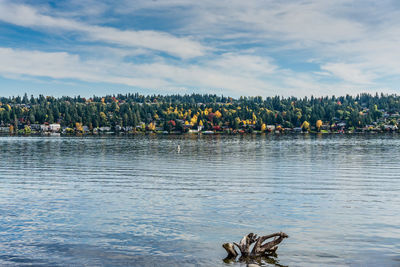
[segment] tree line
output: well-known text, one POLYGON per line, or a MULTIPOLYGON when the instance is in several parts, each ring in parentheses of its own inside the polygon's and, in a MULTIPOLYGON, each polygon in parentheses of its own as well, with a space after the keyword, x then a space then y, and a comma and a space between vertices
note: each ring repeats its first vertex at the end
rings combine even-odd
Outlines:
POLYGON ((76 124, 85 125, 91 129, 105 126, 114 127, 119 126, 124 127, 128 126, 135 127, 143 123, 151 127, 161 127, 168 130, 175 128, 183 129, 187 126, 203 126, 205 130, 223 126, 235 129, 250 127, 261 131, 265 125, 279 125, 284 128, 291 128, 304 126, 304 122, 314 126, 319 121, 325 124, 332 124, 344 121, 348 127, 364 127, 378 121, 383 118, 385 114, 397 114, 400 110, 400 97, 396 95, 378 94, 373 95, 365 93, 354 96, 305 97, 301 98, 276 96, 263 98, 259 96, 235 98, 210 94, 160 95, 143 95, 136 93, 128 94, 109 95, 102 97, 95 96, 88 98, 79 96, 73 97, 32 96, 0 97, 0 122, 2 126, 15 125, 24 125, 50 123, 59 123, 65 127, 75 127, 76 124))

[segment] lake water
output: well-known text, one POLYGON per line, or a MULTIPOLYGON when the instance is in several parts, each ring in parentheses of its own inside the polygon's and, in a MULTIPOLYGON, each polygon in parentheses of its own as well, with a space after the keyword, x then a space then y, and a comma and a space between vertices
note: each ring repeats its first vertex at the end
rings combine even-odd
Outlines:
POLYGON ((239 241, 243 235, 252 232, 263 234, 284 231, 290 236, 280 245, 277 258, 262 262, 267 266, 400 266, 400 135, 333 135, 192 136, 85 137, 0 137, 0 266, 204 266, 247 266, 243 263, 226 264, 221 260, 227 255, 221 246, 224 242, 239 241))

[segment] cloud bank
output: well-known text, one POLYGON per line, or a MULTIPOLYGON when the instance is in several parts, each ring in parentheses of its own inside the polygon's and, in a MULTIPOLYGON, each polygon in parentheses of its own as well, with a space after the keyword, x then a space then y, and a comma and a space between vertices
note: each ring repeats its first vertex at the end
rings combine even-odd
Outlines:
MULTIPOLYGON (((99 87, 102 83, 135 89, 148 88, 160 93, 181 92, 213 92, 236 96, 245 95, 322 95, 380 91, 397 92, 398 77, 400 73, 399 18, 398 3, 390 1, 373 2, 369 1, 341 0, 333 2, 325 1, 286 1, 282 2, 257 0, 241 1, 191 1, 177 0, 155 1, 84 1, 58 1, 52 4, 45 1, 14 1, 0 0, 0 61, 0 76, 16 81, 31 79, 33 86, 39 79, 52 79, 64 84, 67 91, 70 82, 79 87, 80 82, 92 83, 99 87)), ((3 93, 13 89, 2 88, 3 93)))

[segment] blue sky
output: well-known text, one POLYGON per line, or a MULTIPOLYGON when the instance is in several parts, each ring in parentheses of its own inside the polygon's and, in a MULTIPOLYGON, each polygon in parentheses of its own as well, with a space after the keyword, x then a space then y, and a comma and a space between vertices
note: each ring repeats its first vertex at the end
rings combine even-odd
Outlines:
POLYGON ((0 94, 7 96, 27 93, 59 96, 64 95, 80 95, 84 96, 134 92, 147 94, 212 93, 234 96, 247 95, 273 96, 338 95, 366 92, 398 93, 400 77, 400 5, 398 1, 343 0, 325 1, 212 0, 194 1, 179 0, 91 1, 0 0, 0 94))

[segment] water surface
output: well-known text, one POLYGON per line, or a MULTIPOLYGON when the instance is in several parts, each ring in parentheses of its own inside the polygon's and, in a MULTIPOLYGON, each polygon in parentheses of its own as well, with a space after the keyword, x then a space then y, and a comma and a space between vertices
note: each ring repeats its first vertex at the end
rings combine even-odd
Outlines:
POLYGON ((0 137, 0 265, 5 266, 228 266, 245 266, 245 264, 226 264, 222 260, 226 254, 220 244, 229 241, 239 241, 244 234, 251 232, 266 234, 278 231, 285 231, 290 237, 281 244, 276 259, 264 262, 265 266, 400 266, 400 137, 396 135, 339 135, 319 136, 299 135, 277 136, 186 136, 85 137, 0 137), (179 144, 182 151, 176 152, 179 144))

